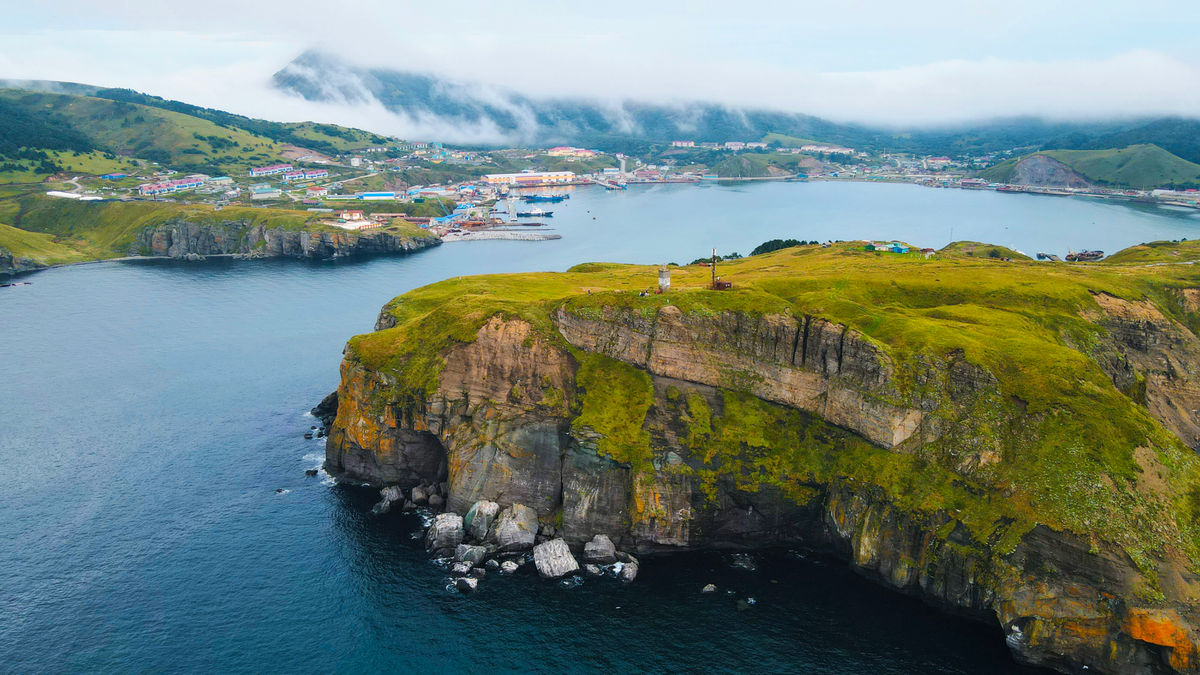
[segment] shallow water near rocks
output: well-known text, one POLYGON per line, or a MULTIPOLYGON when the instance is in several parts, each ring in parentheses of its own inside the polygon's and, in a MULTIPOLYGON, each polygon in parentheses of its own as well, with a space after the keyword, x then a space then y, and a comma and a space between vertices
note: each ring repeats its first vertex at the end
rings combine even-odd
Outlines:
POLYGON ((0 499, 0 663, 6 671, 420 672, 573 671, 731 671, 879 673, 995 673, 1016 671, 998 629, 957 619, 869 583, 834 560, 779 551, 754 555, 755 572, 734 567, 728 554, 704 553, 644 558, 634 585, 587 577, 577 588, 539 580, 529 564, 512 577, 490 573, 472 596, 446 591, 446 573, 422 551, 418 514, 371 515, 378 493, 305 473, 323 458, 323 440, 302 438, 314 421, 305 412, 336 386, 341 349, 349 336, 371 329, 380 306, 405 290, 450 276, 499 271, 552 270, 591 260, 688 262, 711 249, 748 251, 766 238, 896 237, 935 247, 954 237, 995 241, 1027 250, 1087 246, 1111 249, 1149 239, 1200 236, 1200 218, 1073 200, 880 185, 778 184, 734 187, 663 186, 614 194, 584 189, 554 210, 560 240, 540 243, 492 242, 450 244, 407 257, 335 263, 285 261, 103 264, 56 269, 23 277, 32 285, 0 289, 0 460, 6 471, 0 499), (1006 238, 1002 234, 1018 222, 1023 235, 1006 238))

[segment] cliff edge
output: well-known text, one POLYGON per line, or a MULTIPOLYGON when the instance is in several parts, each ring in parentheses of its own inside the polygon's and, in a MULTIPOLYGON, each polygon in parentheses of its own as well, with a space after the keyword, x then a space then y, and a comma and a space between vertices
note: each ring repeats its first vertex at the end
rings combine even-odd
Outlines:
MULTIPOLYGON (((1200 301, 1200 270, 1194 265, 1071 265, 994 261, 950 254, 933 259, 869 252, 847 245, 792 248, 721 265, 732 291, 708 291, 709 269, 698 266, 673 268, 669 293, 645 293, 657 280, 654 268, 590 263, 562 273, 456 278, 406 293, 384 307, 373 333, 353 337, 346 347, 327 452, 326 469, 361 481, 406 487, 447 482, 447 509, 462 514, 479 500, 532 507, 542 524, 577 549, 598 534, 636 552, 799 544, 836 551, 865 575, 954 612, 999 624, 1017 658, 1069 672, 1082 667, 1113 673, 1200 673, 1200 301)), ((1200 259, 1200 246, 1186 245, 1184 261, 1200 259)))

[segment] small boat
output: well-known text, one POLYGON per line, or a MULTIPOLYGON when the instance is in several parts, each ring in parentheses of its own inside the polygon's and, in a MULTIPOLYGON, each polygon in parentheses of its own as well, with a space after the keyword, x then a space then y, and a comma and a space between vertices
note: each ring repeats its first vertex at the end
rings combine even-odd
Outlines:
POLYGON ((525 211, 517 211, 516 214, 519 217, 552 217, 554 211, 548 211, 536 207, 525 211))
POLYGON ((1104 255, 1103 251, 1093 250, 1088 251, 1072 252, 1067 255, 1065 259, 1069 262, 1078 262, 1093 261, 1101 259, 1104 255))
POLYGON ((526 195, 521 198, 527 203, 538 202, 560 202, 569 198, 569 195, 526 195))

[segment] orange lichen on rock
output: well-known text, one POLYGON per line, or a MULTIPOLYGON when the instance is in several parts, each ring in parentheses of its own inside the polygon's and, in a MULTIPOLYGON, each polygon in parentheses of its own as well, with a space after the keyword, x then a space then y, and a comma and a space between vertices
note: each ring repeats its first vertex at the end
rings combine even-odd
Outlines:
POLYGON ((1124 630, 1133 638, 1147 643, 1166 647, 1170 649, 1170 665, 1177 671, 1188 672, 1200 665, 1197 659, 1197 644, 1187 629, 1183 627, 1184 622, 1178 614, 1170 610, 1130 609, 1125 620, 1124 630))

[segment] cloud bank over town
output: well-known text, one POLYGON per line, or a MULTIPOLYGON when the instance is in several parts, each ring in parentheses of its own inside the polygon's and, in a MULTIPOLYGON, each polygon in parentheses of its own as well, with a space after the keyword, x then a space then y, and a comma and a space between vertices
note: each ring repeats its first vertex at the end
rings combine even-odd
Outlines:
POLYGON ((5 28, 0 28, 0 77, 63 80, 122 87, 251 115, 283 120, 320 119, 406 136, 450 137, 463 142, 494 138, 496 129, 448 127, 444 120, 392 113, 369 96, 332 103, 310 102, 272 89, 270 76, 313 47, 357 65, 431 74, 475 87, 480 97, 508 89, 532 97, 576 97, 606 101, 635 100, 659 103, 710 101, 732 106, 801 112, 837 121, 889 126, 933 126, 1025 115, 1078 120, 1157 115, 1200 116, 1200 12, 1189 2, 1005 3, 1004 7, 973 7, 961 2, 894 3, 857 1, 837 4, 774 2, 718 3, 638 3, 615 1, 598 6, 532 2, 517 7, 470 1, 438 8, 429 3, 388 3, 236 2, 213 0, 199 14, 152 2, 87 3, 68 0, 52 17, 37 7, 7 3, 5 28))

